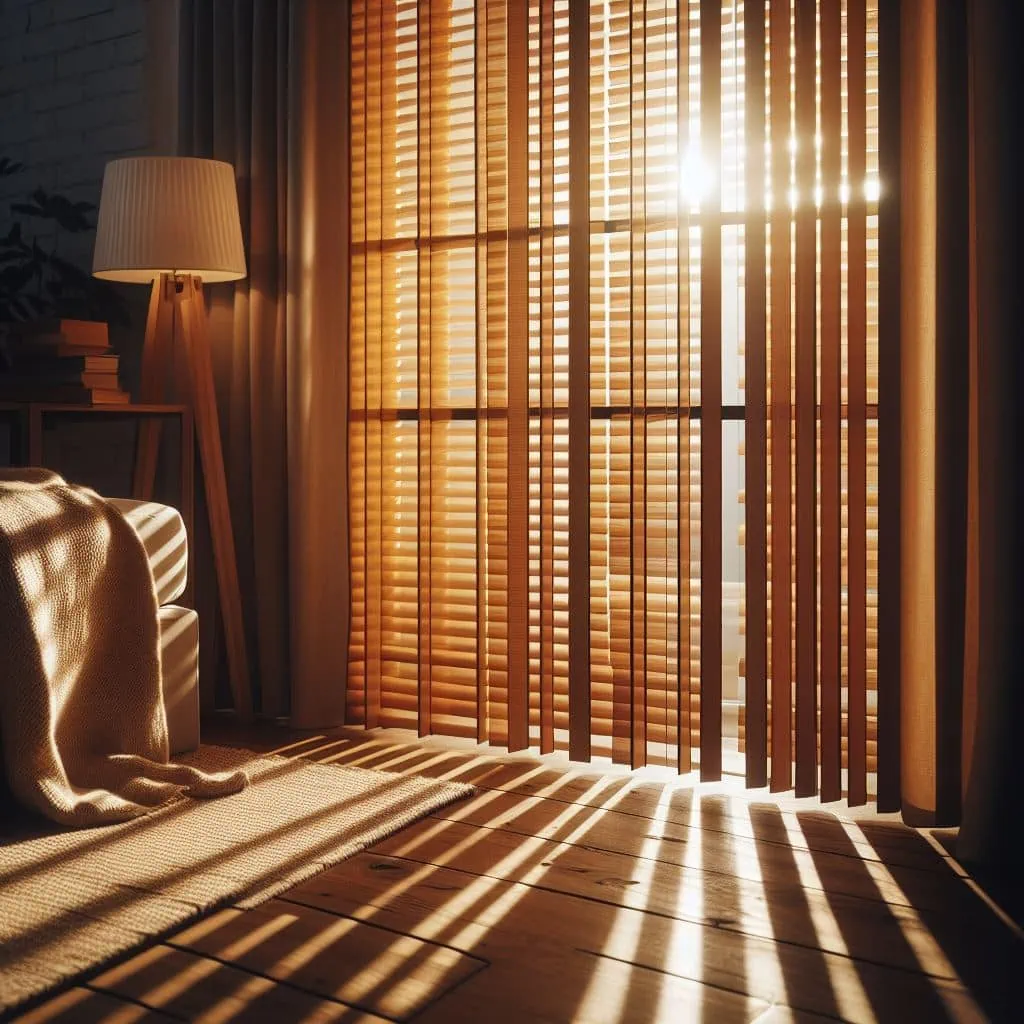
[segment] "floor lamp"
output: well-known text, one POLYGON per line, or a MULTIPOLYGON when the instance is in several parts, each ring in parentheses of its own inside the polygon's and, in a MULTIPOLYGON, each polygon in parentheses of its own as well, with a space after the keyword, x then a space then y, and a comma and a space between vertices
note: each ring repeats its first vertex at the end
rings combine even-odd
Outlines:
MULTIPOLYGON (((93 276, 114 281, 152 284, 141 367, 140 402, 157 404, 166 400, 168 383, 177 377, 183 363, 186 368, 184 387, 190 395, 202 468, 231 687, 236 712, 246 721, 252 716, 247 660, 239 584, 210 354, 202 284, 237 280, 247 276, 233 168, 225 162, 185 157, 140 157, 110 161, 104 172, 93 262, 93 276)), ((151 419, 140 424, 133 488, 136 498, 151 498, 159 445, 159 422, 151 419)))

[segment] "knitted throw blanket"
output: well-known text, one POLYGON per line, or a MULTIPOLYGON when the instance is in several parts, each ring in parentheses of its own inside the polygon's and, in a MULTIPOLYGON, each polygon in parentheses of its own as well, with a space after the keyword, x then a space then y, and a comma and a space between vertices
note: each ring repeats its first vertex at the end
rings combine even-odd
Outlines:
POLYGON ((0 740, 7 783, 17 801, 61 824, 79 826, 112 823, 139 816, 180 794, 207 798, 237 792, 247 782, 243 773, 206 774, 168 762, 167 728, 161 690, 157 605, 150 567, 140 539, 119 512, 91 490, 69 485, 55 473, 39 469, 0 470, 0 740))

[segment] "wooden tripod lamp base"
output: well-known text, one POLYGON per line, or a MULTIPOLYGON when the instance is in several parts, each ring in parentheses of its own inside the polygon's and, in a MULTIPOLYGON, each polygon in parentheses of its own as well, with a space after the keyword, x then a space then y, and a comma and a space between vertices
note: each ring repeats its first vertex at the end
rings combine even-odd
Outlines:
MULTIPOLYGON (((202 468, 231 687, 236 712, 243 720, 251 719, 252 707, 239 583, 201 283, 240 281, 247 272, 233 167, 225 162, 191 157, 149 156, 110 160, 104 172, 93 260, 93 275, 106 280, 152 284, 142 364, 141 400, 147 404, 165 401, 169 382, 181 377, 177 392, 190 394, 202 468)), ((159 422, 150 420, 141 423, 133 489, 137 498, 151 498, 159 447, 159 422)))
MULTIPOLYGON (((179 378, 182 362, 187 369, 186 380, 179 382, 190 396, 203 475, 204 489, 225 640, 231 691, 237 714, 248 721, 252 715, 246 647, 236 555, 227 489, 201 279, 190 275, 163 274, 153 281, 142 360, 140 396, 143 403, 159 403, 166 400, 168 382, 179 378)), ((160 443, 160 422, 146 419, 140 423, 133 487, 134 496, 147 501, 152 495, 160 443)))

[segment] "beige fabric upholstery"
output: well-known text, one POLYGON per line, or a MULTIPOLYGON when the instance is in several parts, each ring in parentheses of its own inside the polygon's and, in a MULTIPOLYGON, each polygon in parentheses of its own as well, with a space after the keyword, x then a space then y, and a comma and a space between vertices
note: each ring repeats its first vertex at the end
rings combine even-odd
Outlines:
POLYGON ((169 748, 171 757, 197 749, 199 743, 199 727, 200 711, 198 685, 198 617, 196 611, 168 604, 158 609, 162 679, 162 691, 166 716, 169 748))
POLYGON ((196 749, 199 744, 198 638, 198 617, 195 611, 171 604, 186 590, 188 556, 187 535, 182 517, 177 510, 157 502, 108 497, 108 502, 120 511, 142 541, 153 575, 158 605, 163 699, 166 713, 169 747, 171 756, 196 749))
POLYGON ((0 661, 0 728, 7 785, 17 801, 59 823, 74 826, 108 824, 140 816, 180 792, 207 797, 236 792, 247 783, 243 774, 206 775, 170 762, 161 687, 157 608, 148 559, 136 534, 121 514, 89 489, 70 486, 57 475, 42 469, 0 469, 0 622, 4 623, 5 656, 0 661))
POLYGON ((141 539, 151 566, 158 604, 169 604, 181 596, 186 586, 188 553, 185 526, 179 511, 162 504, 131 499, 107 498, 108 502, 120 511, 141 539))

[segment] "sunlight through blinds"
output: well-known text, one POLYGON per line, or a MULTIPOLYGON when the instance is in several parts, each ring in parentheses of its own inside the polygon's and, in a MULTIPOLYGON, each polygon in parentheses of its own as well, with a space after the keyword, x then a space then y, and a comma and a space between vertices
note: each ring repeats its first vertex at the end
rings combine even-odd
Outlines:
POLYGON ((748 784, 866 801, 876 771, 878 230, 877 0, 529 0, 354 0, 352 6, 351 559, 353 609, 347 720, 459 736, 499 745, 699 771, 704 779, 745 772, 748 784))

